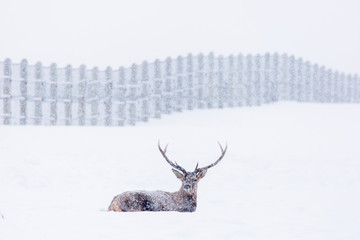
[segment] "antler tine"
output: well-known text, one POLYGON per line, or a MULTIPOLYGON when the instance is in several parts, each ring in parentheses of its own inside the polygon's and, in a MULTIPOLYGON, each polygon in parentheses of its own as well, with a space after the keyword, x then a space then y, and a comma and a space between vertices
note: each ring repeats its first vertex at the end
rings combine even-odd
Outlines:
MULTIPOLYGON (((166 153, 167 150, 168 144, 166 144, 165 148, 164 148, 164 153, 166 153)), ((160 144, 160 143, 159 143, 160 144)), ((160 146, 160 145, 159 145, 160 146)))
POLYGON ((195 171, 197 172, 201 171, 206 170, 216 165, 221 161, 225 154, 227 150, 228 145, 226 143, 225 150, 222 146, 218 141, 218 145, 219 144, 222 154, 221 152, 221 155, 218 160, 211 164, 205 167, 199 168, 196 167, 195 171))
MULTIPOLYGON (((220 147, 222 152, 224 152, 223 148, 219 141, 216 142, 218 143, 220 147)), ((227 145, 226 143, 226 147, 227 149, 227 145)))
POLYGON ((199 163, 197 163, 197 164, 194 171, 196 172, 198 168, 199 163))
POLYGON ((159 152, 160 151, 162 155, 169 164, 174 168, 184 173, 185 174, 187 173, 185 169, 180 166, 176 163, 175 164, 171 161, 170 161, 166 155, 166 152, 168 144, 165 147, 163 151, 160 145, 160 140, 158 143, 159 152))

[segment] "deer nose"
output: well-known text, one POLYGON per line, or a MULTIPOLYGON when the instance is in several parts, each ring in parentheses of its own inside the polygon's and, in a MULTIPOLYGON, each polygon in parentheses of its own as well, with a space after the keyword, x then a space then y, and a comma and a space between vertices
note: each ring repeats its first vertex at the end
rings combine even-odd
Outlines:
POLYGON ((184 188, 186 189, 190 189, 190 185, 185 185, 184 188))

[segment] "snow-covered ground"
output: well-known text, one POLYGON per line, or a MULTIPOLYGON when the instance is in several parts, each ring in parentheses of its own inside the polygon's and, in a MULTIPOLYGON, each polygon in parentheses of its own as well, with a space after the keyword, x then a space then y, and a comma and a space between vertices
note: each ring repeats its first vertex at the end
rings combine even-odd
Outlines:
POLYGON ((260 107, 217 110, 201 110, 164 116, 161 120, 152 120, 148 123, 142 123, 135 127, 0 127, 0 240, 21 239, 216 239, 311 240, 328 239, 354 240, 360 239, 360 150, 359 144, 360 128, 360 105, 349 105, 278 103, 260 107), (200 166, 211 163, 219 157, 220 151, 216 141, 229 145, 225 158, 215 167, 211 169, 199 184, 198 197, 198 210, 194 213, 163 212, 117 213, 105 211, 114 196, 126 190, 154 190, 177 191, 181 184, 173 174, 170 167, 161 156, 157 148, 158 138, 164 144, 169 143, 168 152, 169 157, 191 171, 199 160, 200 166))

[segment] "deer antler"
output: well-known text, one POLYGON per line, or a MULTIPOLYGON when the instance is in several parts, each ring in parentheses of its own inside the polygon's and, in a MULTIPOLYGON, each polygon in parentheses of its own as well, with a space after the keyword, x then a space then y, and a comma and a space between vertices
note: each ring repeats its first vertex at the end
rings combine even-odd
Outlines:
POLYGON ((219 145, 222 153, 221 154, 221 155, 218 160, 211 164, 205 167, 199 168, 198 169, 198 164, 197 164, 194 172, 198 172, 206 170, 216 165, 221 161, 225 154, 227 150, 227 143, 224 150, 222 146, 218 141, 218 143, 219 145))
POLYGON ((185 175, 187 172, 187 171, 176 163, 176 162, 174 163, 168 159, 167 155, 166 157, 166 153, 167 147, 169 145, 166 145, 163 151, 160 145, 160 141, 159 140, 158 145, 159 150, 167 162, 174 168, 184 173, 185 175))

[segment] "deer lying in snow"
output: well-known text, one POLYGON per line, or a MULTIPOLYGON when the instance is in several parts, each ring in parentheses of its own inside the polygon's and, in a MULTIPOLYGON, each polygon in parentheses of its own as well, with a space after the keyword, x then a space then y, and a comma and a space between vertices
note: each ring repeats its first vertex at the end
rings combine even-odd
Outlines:
POLYGON ((182 185, 179 191, 172 193, 161 191, 135 191, 125 192, 119 195, 115 196, 107 210, 110 211, 125 212, 148 211, 168 211, 191 212, 195 212, 197 205, 197 185, 199 180, 204 177, 208 169, 219 163, 226 153, 227 145, 226 145, 225 149, 219 144, 221 151, 221 155, 217 161, 205 167, 198 168, 198 164, 193 172, 188 172, 176 163, 171 162, 166 155, 167 145, 163 151, 158 142, 158 147, 162 155, 165 159, 173 168, 172 170, 177 178, 182 181, 182 185))

